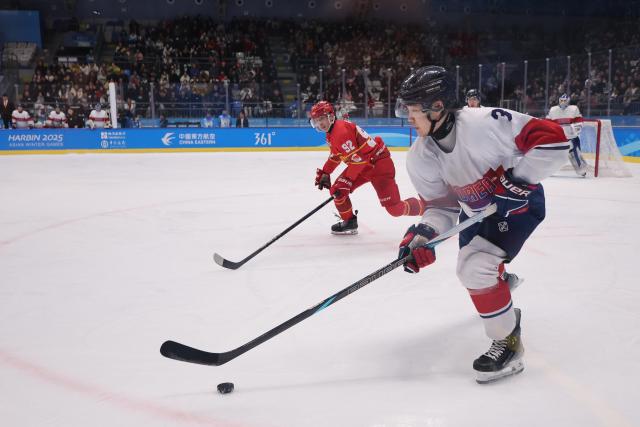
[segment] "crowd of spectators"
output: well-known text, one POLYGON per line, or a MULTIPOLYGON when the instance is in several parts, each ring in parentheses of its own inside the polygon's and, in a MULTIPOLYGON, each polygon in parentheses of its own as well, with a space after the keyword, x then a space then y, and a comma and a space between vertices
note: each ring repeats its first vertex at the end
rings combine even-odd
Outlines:
POLYGON ((158 25, 141 25, 134 21, 114 36, 114 54, 107 63, 46 64, 41 60, 37 62, 31 82, 23 86, 20 94, 21 102, 28 105, 34 116, 45 115, 58 104, 74 109, 78 115, 86 117, 96 103, 106 105, 108 97, 108 82, 114 82, 118 90, 118 110, 122 115, 121 122, 136 123, 138 117, 150 117, 153 109, 156 116, 183 117, 202 117, 210 110, 216 115, 229 108, 235 118, 242 111, 248 116, 268 116, 283 103, 267 41, 268 23, 249 20, 239 20, 222 24, 209 18, 191 17, 162 22, 158 25))
POLYGON ((236 20, 225 23, 217 22, 210 18, 190 17, 163 22, 158 25, 143 26, 134 21, 130 21, 128 30, 117 34, 113 65, 121 70, 118 82, 122 87, 123 99, 134 99, 138 105, 149 103, 150 83, 154 83, 154 99, 160 111, 171 116, 203 116, 208 108, 218 114, 224 109, 227 101, 227 93, 235 117, 242 108, 248 116, 267 116, 272 112, 274 102, 281 102, 274 64, 271 59, 268 40, 269 22, 250 20, 236 20))
POLYGON ((247 118, 285 115, 286 108, 270 48, 269 37, 277 36, 288 42, 289 62, 296 73, 301 92, 300 102, 303 112, 319 99, 326 99, 336 104, 340 112, 361 115, 366 107, 370 116, 386 116, 402 79, 415 67, 429 63, 445 64, 454 72, 459 64, 460 93, 479 85, 478 63, 484 64, 481 85, 484 105, 497 105, 501 98, 509 102, 504 106, 542 115, 547 93, 550 107, 563 92, 584 110, 588 106, 601 114, 610 103, 614 114, 638 114, 640 110, 640 34, 636 30, 638 21, 605 22, 582 31, 560 28, 556 34, 541 34, 533 28, 516 26, 492 32, 466 32, 458 29, 437 27, 432 20, 421 26, 350 20, 342 22, 280 21, 245 19, 222 23, 206 17, 189 17, 165 21, 154 25, 142 25, 133 20, 113 36, 113 57, 103 63, 46 64, 40 60, 36 64, 32 80, 21 88, 20 100, 32 114, 35 123, 42 122, 57 103, 81 124, 95 104, 107 105, 109 81, 118 87, 117 104, 121 123, 137 124, 140 117, 183 117, 203 119, 208 112, 216 117, 227 109, 234 119, 242 112, 247 118), (612 86, 608 85, 608 49, 612 49, 612 86), (524 88, 524 59, 528 59, 526 98, 524 88), (547 87, 545 56, 550 57, 549 83, 547 87), (567 80, 567 54, 571 54, 571 75, 567 80), (504 90, 502 86, 502 61, 506 61, 504 90), (592 52, 589 76, 587 52, 592 52))
POLYGON ((303 101, 308 105, 320 98, 334 100, 345 109, 362 111, 367 101, 369 116, 387 116, 388 96, 393 103, 401 80, 413 67, 429 63, 444 64, 459 75, 460 95, 470 88, 481 86, 487 105, 498 105, 502 97, 505 106, 544 115, 545 100, 548 93, 549 106, 555 104, 562 93, 569 93, 573 102, 586 109, 587 99, 598 114, 605 114, 610 102, 613 114, 636 114, 640 112, 640 34, 637 30, 639 20, 621 21, 608 20, 583 28, 569 27, 542 33, 536 27, 516 26, 485 32, 466 32, 456 28, 438 28, 430 21, 420 26, 402 26, 377 22, 316 23, 312 22, 291 22, 288 26, 290 48, 301 87, 303 101), (608 49, 612 49, 612 86, 608 86, 608 49), (550 57, 549 85, 547 90, 545 57, 550 57), (524 88, 524 60, 528 60, 526 98, 524 88), (569 79, 567 73, 567 54, 572 56, 569 79), (504 60, 505 88, 501 88, 504 60), (589 76, 588 52, 592 52, 589 76), (483 64, 481 77, 478 64, 483 64))

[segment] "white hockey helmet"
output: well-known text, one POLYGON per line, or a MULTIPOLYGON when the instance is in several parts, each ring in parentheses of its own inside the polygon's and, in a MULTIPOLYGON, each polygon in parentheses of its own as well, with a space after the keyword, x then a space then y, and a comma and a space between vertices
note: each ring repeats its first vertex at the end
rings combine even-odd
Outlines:
POLYGON ((570 99, 568 95, 565 93, 559 97, 559 104, 560 108, 565 109, 569 104, 570 99))

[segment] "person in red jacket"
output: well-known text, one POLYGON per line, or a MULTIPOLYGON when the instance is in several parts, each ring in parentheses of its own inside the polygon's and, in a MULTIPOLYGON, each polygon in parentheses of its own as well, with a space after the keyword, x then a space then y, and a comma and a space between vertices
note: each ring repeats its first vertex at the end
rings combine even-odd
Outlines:
POLYGON ((421 201, 417 198, 402 200, 395 179, 395 167, 389 151, 380 137, 371 138, 363 129, 351 122, 343 120, 337 120, 333 106, 328 101, 320 101, 312 107, 310 122, 315 130, 326 133, 326 141, 330 148, 330 155, 324 165, 316 171, 315 185, 321 190, 327 187, 335 198, 334 202, 342 221, 332 226, 330 231, 334 234, 357 234, 358 223, 356 214, 353 210, 349 194, 365 183, 371 182, 383 207, 394 217, 406 215, 415 216, 422 215, 424 209, 421 201), (330 175, 342 161, 348 166, 346 168, 331 185, 330 175))

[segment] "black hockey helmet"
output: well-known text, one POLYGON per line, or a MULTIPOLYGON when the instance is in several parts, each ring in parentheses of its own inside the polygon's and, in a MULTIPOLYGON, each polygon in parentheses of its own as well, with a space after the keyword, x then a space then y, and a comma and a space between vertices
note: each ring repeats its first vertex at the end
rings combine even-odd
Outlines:
POLYGON ((420 104, 425 112, 431 110, 432 103, 439 100, 442 101, 446 108, 452 108, 456 107, 455 81, 444 67, 438 66, 425 66, 414 70, 403 82, 398 92, 398 96, 395 113, 397 117, 408 118, 408 105, 420 104))
POLYGON ((481 97, 479 92, 477 89, 473 88, 468 90, 465 97, 465 102, 469 102, 467 101, 471 98, 475 98, 479 101, 481 101, 481 97))

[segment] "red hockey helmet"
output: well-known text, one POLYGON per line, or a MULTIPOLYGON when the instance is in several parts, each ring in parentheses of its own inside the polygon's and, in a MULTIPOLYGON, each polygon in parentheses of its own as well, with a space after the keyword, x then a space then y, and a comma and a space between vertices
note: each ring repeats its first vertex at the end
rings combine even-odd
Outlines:
POLYGON ((310 114, 310 123, 312 127, 316 130, 320 132, 327 132, 329 128, 335 121, 335 111, 332 105, 327 101, 320 101, 312 107, 310 114), (330 126, 326 125, 321 126, 321 120, 326 117, 330 126))
POLYGON ((314 105, 311 110, 311 118, 317 118, 322 116, 331 114, 335 116, 335 111, 333 107, 329 102, 325 101, 320 101, 314 105))

